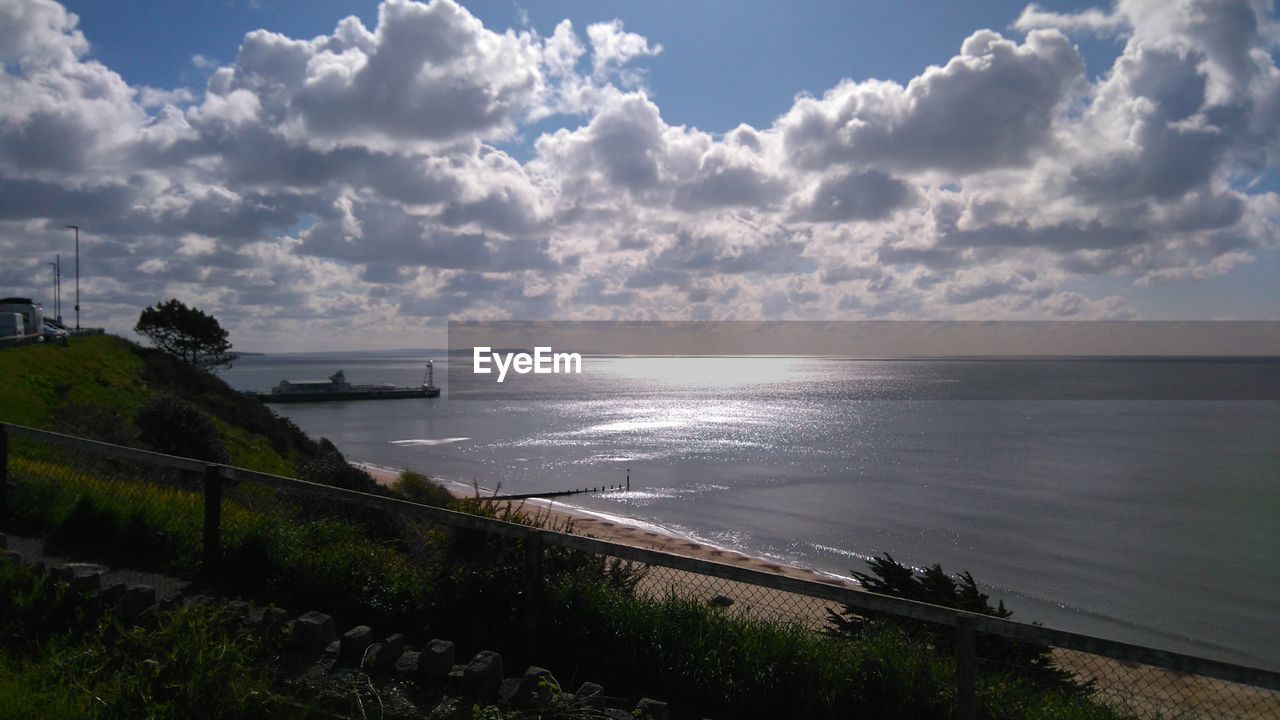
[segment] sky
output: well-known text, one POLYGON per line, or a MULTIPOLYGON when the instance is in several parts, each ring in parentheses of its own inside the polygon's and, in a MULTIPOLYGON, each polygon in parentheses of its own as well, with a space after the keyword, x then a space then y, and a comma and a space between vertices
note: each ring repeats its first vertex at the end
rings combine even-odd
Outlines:
POLYGON ((52 256, 63 254, 64 317, 69 316, 74 223, 81 227, 81 323, 128 335, 142 308, 173 296, 219 317, 239 350, 276 351, 439 346, 448 319, 871 319, 1280 320, 1280 23, 1271 2, 1126 0, 1110 5, 1060 3, 456 2, 219 1, 178 3, 0 0, 0 294, 32 296, 52 309, 52 256))

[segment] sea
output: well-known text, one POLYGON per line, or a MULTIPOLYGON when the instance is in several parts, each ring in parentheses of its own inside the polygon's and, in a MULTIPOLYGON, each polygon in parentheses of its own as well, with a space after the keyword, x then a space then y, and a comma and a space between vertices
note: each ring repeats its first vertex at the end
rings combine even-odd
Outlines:
POLYGON ((559 504, 671 532, 691 539, 844 578, 883 552, 918 569, 938 562, 948 572, 969 571, 994 601, 1002 599, 1017 620, 1256 667, 1280 671, 1280 363, 1203 360, 853 360, 834 358, 593 358, 591 379, 562 383, 563 391, 477 400, 448 399, 448 353, 421 351, 247 355, 221 374, 237 390, 267 390, 282 379, 322 379, 341 369, 351 383, 420 384, 429 358, 446 398, 273 405, 312 436, 331 439, 350 460, 421 471, 438 480, 509 494, 629 484, 631 489, 570 496, 559 504), (1237 370, 1236 392, 1188 394, 1180 390, 1237 370))

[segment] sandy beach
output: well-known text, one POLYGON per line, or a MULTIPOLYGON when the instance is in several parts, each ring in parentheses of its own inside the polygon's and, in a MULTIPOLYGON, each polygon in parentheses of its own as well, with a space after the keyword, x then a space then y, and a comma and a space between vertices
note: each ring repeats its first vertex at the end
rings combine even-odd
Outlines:
MULTIPOLYGON (((789 577, 856 589, 861 587, 854 582, 833 577, 805 568, 789 565, 701 542, 639 521, 628 522, 627 518, 602 516, 547 500, 518 500, 526 512, 545 519, 547 528, 639 548, 661 551, 685 557, 731 565, 789 577)), ((708 600, 719 597, 734 600, 729 612, 748 615, 761 619, 796 620, 815 627, 826 625, 828 609, 839 609, 835 603, 758 586, 660 567, 653 567, 639 589, 656 597, 671 594, 708 600)), ((367 463, 351 463, 367 472, 380 484, 388 486, 398 478, 399 470, 367 463)), ((476 491, 455 483, 441 483, 458 498, 470 496, 476 491)))

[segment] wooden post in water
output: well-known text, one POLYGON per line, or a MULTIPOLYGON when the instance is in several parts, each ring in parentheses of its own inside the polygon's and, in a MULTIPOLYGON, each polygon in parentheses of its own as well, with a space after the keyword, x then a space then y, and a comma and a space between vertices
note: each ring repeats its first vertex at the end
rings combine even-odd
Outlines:
POLYGON ((214 582, 220 581, 221 550, 220 545, 220 528, 222 489, 222 479, 219 473, 219 467, 215 465, 208 465, 203 477, 204 503, 204 517, 202 543, 202 570, 207 579, 214 582))
POLYGON ((958 720, 973 720, 976 716, 976 675, 975 630, 973 618, 966 616, 957 616, 955 647, 956 659, 957 715, 958 720))

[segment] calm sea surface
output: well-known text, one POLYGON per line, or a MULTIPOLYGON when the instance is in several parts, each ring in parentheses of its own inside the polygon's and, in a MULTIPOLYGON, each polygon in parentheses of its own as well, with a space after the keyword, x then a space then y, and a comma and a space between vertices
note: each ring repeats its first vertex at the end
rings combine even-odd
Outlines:
MULTIPOLYGON (((380 401, 273 406, 313 436, 329 437, 352 460, 417 469, 434 476, 519 493, 621 483, 630 467, 633 492, 571 497, 571 505, 650 523, 711 543, 835 574, 865 569, 865 559, 885 551, 915 567, 939 562, 949 571, 969 570, 993 597, 1005 600, 1017 619, 1271 669, 1280 664, 1280 401, 1123 399, 1059 400, 867 400, 851 389, 939 386, 991 379, 993 366, 983 363, 754 358, 644 359, 593 359, 593 376, 561 393, 536 399, 380 401)), ((247 356, 222 375, 235 388, 265 390, 282 379, 322 378, 341 368, 352 383, 420 384, 425 353, 389 353, 247 356)), ((1073 365, 1096 399, 1096 385, 1167 376, 1172 384, 1203 376, 1211 363, 1089 363, 1073 365)), ((1028 362, 999 369, 1016 383, 1038 371, 1028 362)), ((1280 364, 1266 363, 1248 370, 1280 383, 1280 364)), ((437 356, 437 382, 447 387, 442 358, 437 356)))

